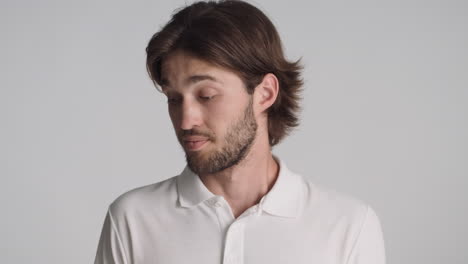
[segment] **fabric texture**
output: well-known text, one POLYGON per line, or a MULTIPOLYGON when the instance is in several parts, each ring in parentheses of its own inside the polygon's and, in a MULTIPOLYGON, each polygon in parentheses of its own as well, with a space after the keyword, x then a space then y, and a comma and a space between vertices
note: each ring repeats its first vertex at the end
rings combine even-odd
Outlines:
POLYGON ((256 204, 235 219, 228 203, 223 197, 211 193, 196 174, 186 166, 181 174, 160 182, 132 190, 118 197, 109 207, 103 226, 94 264, 142 264, 169 263, 238 264, 278 263, 362 264, 385 264, 385 255, 383 235, 379 219, 374 210, 364 202, 321 186, 304 177, 289 170, 284 161, 274 156, 279 164, 279 174, 271 190, 256 204))

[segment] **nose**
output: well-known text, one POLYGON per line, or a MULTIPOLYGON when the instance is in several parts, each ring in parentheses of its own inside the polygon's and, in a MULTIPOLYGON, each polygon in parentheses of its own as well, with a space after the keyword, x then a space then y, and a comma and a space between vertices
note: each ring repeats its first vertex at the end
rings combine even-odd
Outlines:
POLYGON ((195 126, 200 126, 202 118, 201 117, 201 110, 197 107, 196 103, 191 102, 187 100, 183 100, 185 101, 181 104, 181 108, 179 113, 179 117, 180 123, 179 125, 181 130, 189 130, 193 128, 195 126))

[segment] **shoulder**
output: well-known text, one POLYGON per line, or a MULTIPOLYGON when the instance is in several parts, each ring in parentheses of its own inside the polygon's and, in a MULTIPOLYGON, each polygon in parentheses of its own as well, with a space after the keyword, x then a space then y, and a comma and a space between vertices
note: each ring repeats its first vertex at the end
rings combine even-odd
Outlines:
POLYGON ((305 188, 305 205, 302 219, 306 225, 318 232, 314 234, 327 240, 329 245, 333 245, 337 252, 342 252, 335 254, 343 256, 348 261, 345 263, 385 263, 385 254, 383 238, 383 234, 379 218, 373 208, 367 203, 360 199, 346 193, 306 180, 305 188))
POLYGON ((308 179, 304 179, 304 199, 305 203, 304 208, 304 213, 311 216, 316 215, 314 216, 320 215, 321 219, 330 223, 350 224, 358 226, 362 225, 365 222, 369 215, 375 216, 375 213, 373 209, 369 204, 358 198, 352 195, 342 192, 321 184, 319 184, 308 179))
POLYGON ((151 184, 132 189, 118 196, 109 206, 109 212, 117 218, 125 217, 131 214, 135 214, 139 212, 142 212, 164 206, 172 201, 177 199, 176 181, 178 176, 173 176, 173 177, 151 184))

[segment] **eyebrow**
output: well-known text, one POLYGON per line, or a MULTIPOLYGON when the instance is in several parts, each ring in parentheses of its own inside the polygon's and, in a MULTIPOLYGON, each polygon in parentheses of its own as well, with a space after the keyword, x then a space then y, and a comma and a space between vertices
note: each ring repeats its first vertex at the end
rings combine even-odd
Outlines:
MULTIPOLYGON (((206 74, 202 74, 204 75, 193 75, 188 77, 184 82, 186 84, 194 84, 203 81, 207 80, 215 82, 222 84, 223 82, 213 76, 206 74)), ((162 90, 166 90, 170 85, 169 80, 164 78, 160 80, 162 81, 161 82, 162 90)))
POLYGON ((188 82, 193 84, 201 81, 208 80, 215 82, 222 83, 221 81, 210 75, 195 75, 188 77, 186 81, 188 84, 188 82))

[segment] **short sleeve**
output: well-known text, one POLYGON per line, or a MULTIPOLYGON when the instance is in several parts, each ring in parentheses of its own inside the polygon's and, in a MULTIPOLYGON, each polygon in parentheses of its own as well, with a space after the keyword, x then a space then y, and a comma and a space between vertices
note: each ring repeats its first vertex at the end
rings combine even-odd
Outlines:
POLYGON ((386 261, 384 243, 383 234, 380 222, 376 214, 373 209, 367 206, 367 210, 365 219, 361 228, 360 234, 355 243, 352 250, 349 258, 347 264, 385 264, 386 261))
POLYGON ((99 242, 95 259, 95 264, 127 264, 126 256, 118 231, 116 230, 110 210, 109 210, 105 218, 99 242))

